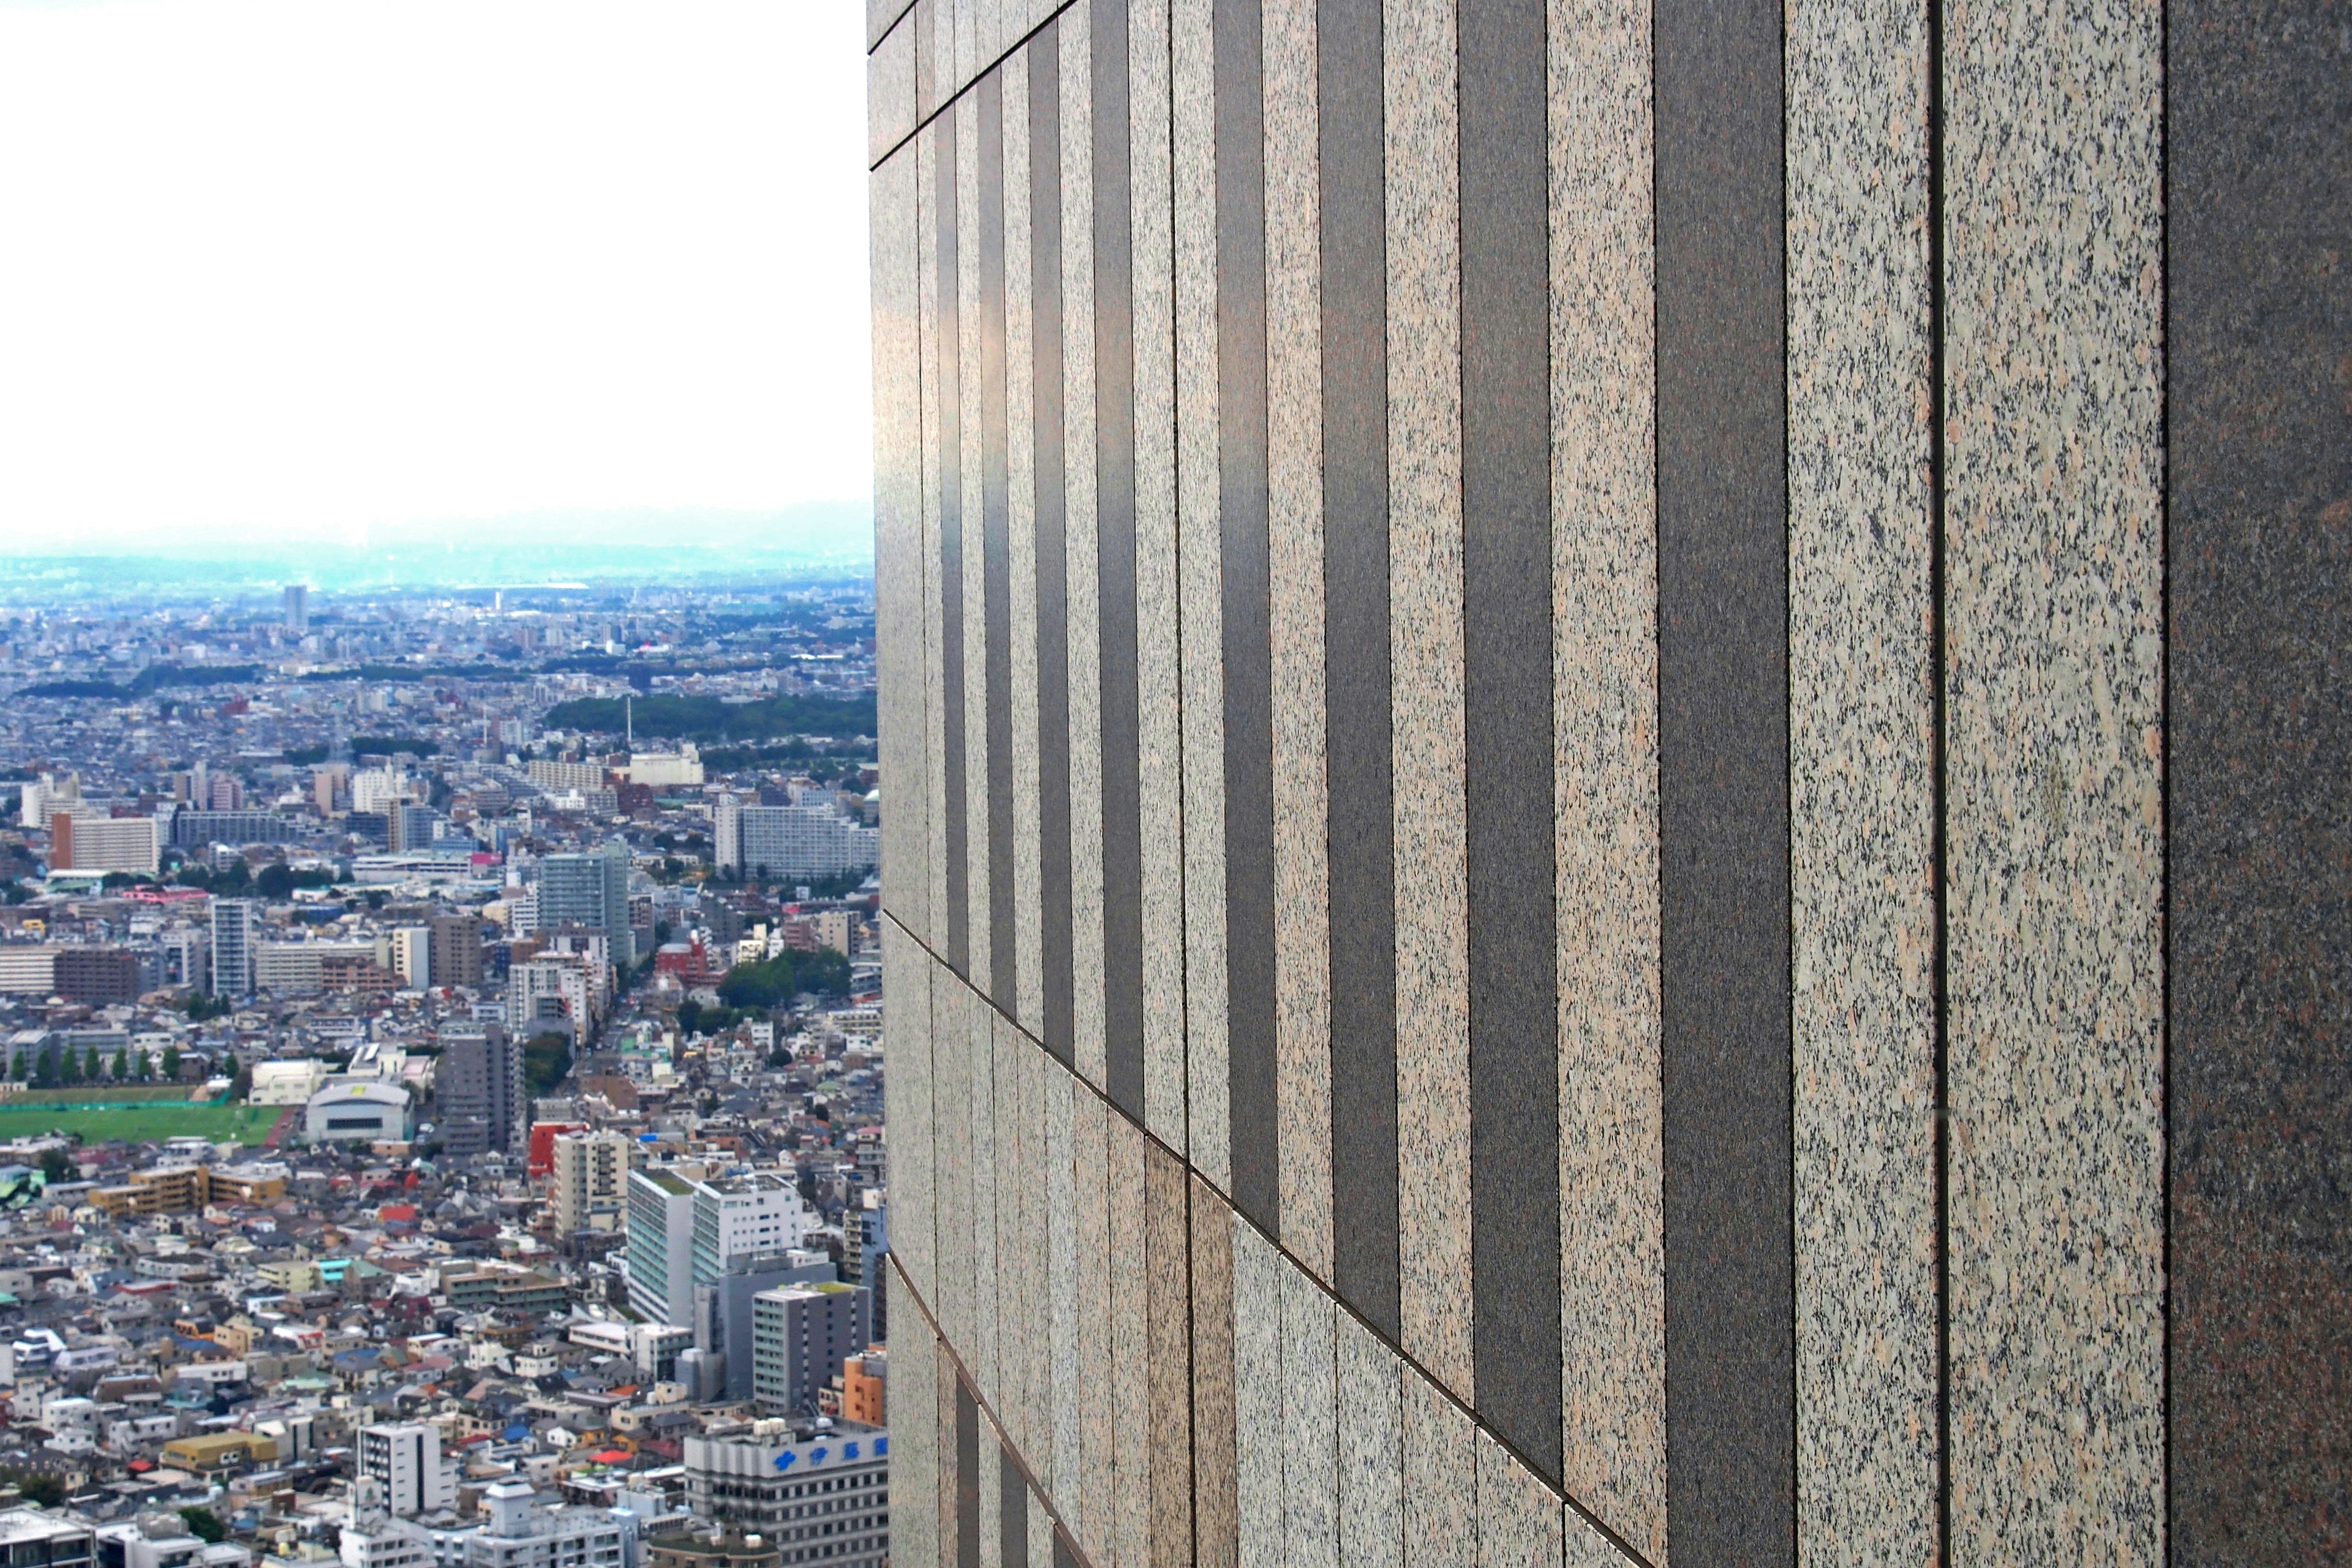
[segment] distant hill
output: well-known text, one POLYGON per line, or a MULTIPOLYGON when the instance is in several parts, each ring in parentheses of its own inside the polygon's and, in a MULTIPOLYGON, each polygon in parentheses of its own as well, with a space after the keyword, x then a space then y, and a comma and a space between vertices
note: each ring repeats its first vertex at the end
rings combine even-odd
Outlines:
MULTIPOLYGON (((634 702, 633 725, 636 736, 707 742, 765 740, 803 734, 842 738, 874 735, 877 731, 877 704, 873 694, 847 699, 784 696, 746 703, 731 703, 709 697, 642 696, 634 702)), ((543 727, 621 734, 629 720, 622 699, 583 699, 558 704, 543 715, 543 727)))

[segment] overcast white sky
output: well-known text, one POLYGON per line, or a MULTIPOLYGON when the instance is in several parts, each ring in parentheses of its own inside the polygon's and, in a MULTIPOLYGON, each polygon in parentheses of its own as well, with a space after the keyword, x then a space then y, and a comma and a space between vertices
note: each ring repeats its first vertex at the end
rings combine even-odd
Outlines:
POLYGON ((830 0, 0 0, 0 552, 105 552, 223 531, 366 545, 429 520, 572 509, 767 508, 870 495, 862 6, 830 0))

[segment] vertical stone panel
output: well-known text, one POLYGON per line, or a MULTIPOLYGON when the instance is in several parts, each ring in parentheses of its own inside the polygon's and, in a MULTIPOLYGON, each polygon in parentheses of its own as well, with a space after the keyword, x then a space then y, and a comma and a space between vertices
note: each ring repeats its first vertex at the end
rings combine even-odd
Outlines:
POLYGON ((1402 1372, 1402 1449, 1404 1485, 1404 1540, 1411 1544, 1406 1557, 1419 1568, 1476 1568, 1479 1518, 1475 1462, 1475 1429, 1468 1415, 1428 1379, 1408 1365, 1402 1372))
POLYGON ((1351 1315, 1336 1313, 1336 1370, 1339 1560, 1347 1568, 1400 1568, 1421 1558, 1405 1550, 1403 1426, 1400 1361, 1351 1315))
POLYGON ((908 931, 929 933, 925 741, 929 693, 925 679, 925 599, 928 588, 921 472, 921 332, 918 203, 919 154, 908 147, 877 168, 869 178, 869 240, 872 279, 877 599, 878 757, 889 794, 881 826, 890 912, 908 931))
POLYGON ((1475 1437, 1476 1561, 1479 1568, 1559 1568, 1565 1555, 1565 1513, 1559 1500, 1491 1436, 1482 1432, 1475 1437))
POLYGON ((1661 0, 1655 26, 1661 1076, 1670 1551, 1681 1560, 1789 1563, 1794 1557, 1793 1288, 1791 1275, 1786 489, 1785 457, 1782 6, 1769 0, 1661 0))
POLYGON ((945 73, 940 63, 940 16, 944 9, 940 0, 918 0, 908 15, 915 34, 917 113, 919 123, 929 119, 942 100, 941 79, 945 73))
POLYGON ((1135 586, 1138 700, 1138 790, 1139 862, 1141 972, 1142 1118, 1151 1133, 1180 1152, 1187 1149, 1184 1022, 1181 647, 1175 389, 1170 0, 1129 0, 1128 61, 1134 400, 1135 586))
POLYGON ((1335 1335, 1341 1315, 1315 1282, 1268 1248, 1268 1259, 1279 1293, 1281 1355, 1281 1560, 1286 1568, 1339 1568, 1342 1536, 1340 1458, 1335 1335))
POLYGON ((1090 0, 1092 107, 1097 548, 1099 577, 1103 934, 1107 1091, 1115 1104, 1138 1118, 1144 1114, 1145 1059, 1139 584, 1139 448, 1134 166, 1129 0, 1090 0))
POLYGON ((938 1502, 940 1478, 937 1452, 938 1343, 918 1312, 908 1306, 897 1341, 898 1352, 890 1381, 898 1402, 897 1418, 891 1425, 889 1481, 897 1501, 890 1517, 894 1557, 929 1568, 939 1563, 938 1502))
POLYGON ((1464 707, 1458 105, 1454 0, 1393 0, 1384 7, 1388 264, 1388 468, 1393 707, 1398 1167, 1413 1174, 1399 1186, 1401 1342, 1408 1352, 1465 1399, 1474 1388, 1470 1296, 1470 1184, 1464 707))
POLYGON ((1045 1499, 1033 1490, 1027 1496, 1028 1517, 1025 1541, 1027 1554, 1024 1568, 1055 1568, 1055 1537, 1054 1518, 1045 1499))
POLYGON ((972 1258, 969 1333, 955 1342, 980 1397, 992 1406, 1001 1406, 1003 1396, 1000 1361, 1000 1294, 1005 1287, 999 1219, 999 1166, 1004 1152, 999 1110, 997 1057, 1005 1045, 1000 1038, 1001 1022, 984 996, 968 991, 965 1005, 970 1025, 970 1076, 964 1102, 969 1121, 970 1194, 972 1258))
POLYGON ((1222 1188, 1231 1188, 1227 1062, 1223 686, 1220 529, 1220 284, 1215 0, 1169 0, 1171 156, 1173 362, 1181 714, 1181 984, 1185 1110, 1181 1135, 1170 1136, 1165 1117, 1154 1112, 1150 1125, 1222 1188))
POLYGON ((1030 1492, 1010 1451, 1001 1451, 998 1475, 999 1499, 998 1531, 999 1559, 1004 1568, 1025 1568, 1029 1562, 1030 1492))
POLYGON ((946 1431, 952 1436, 953 1484, 949 1495, 948 1520, 955 1568, 981 1568, 983 1562, 982 1521, 983 1455, 994 1453, 994 1445, 982 1443, 982 1422, 973 1391, 949 1368, 942 1368, 950 1405, 946 1431))
POLYGON ((884 1076, 890 1167, 890 1247, 926 1300, 938 1297, 931 1101, 934 1085, 929 970, 932 960, 891 916, 881 921, 886 1005, 884 1044, 889 1068, 884 1076))
POLYGON ((1001 326, 988 292, 992 272, 1001 280, 1001 207, 983 211, 982 175, 988 169, 992 191, 1001 195, 1001 154, 992 133, 987 158, 981 148, 982 93, 966 91, 941 118, 954 129, 959 234, 964 241, 958 247, 960 449, 947 460, 960 460, 960 485, 967 521, 961 555, 963 704, 965 932, 962 972, 982 998, 993 994, 992 795, 991 658, 988 594, 991 546, 1001 521, 1002 490, 990 483, 1003 409, 988 395, 1001 385, 1001 326), (1000 351, 991 356, 992 336, 1000 351))
POLYGON ((1799 1534, 1802 1556, 1820 1564, 1929 1561, 1938 1556, 1936 912, 1930 290, 1927 237, 1927 10, 1914 0, 1857 5, 1805 1, 1787 10, 1787 198, 1790 832, 1799 1534))
POLYGON ((2288 0, 2252 5, 2198 2, 2170 7, 2167 42, 2169 695, 2170 1149, 2170 1537, 2175 1562, 2272 1565, 2341 1559, 2352 1547, 2342 1508, 2352 1463, 2345 1382, 2311 1372, 2352 1366, 2352 1222, 2339 1176, 2352 1150, 2352 826, 2344 759, 2352 753, 2352 688, 2343 666, 2352 637, 2352 315, 2340 259, 2352 254, 2352 121, 2317 107, 2340 99, 2347 68, 2342 7, 2288 0))
POLYGON ((1552 560, 1559 1097, 1563 1480, 1566 1489, 1654 1562, 1665 1561, 1665 1363, 1660 1108, 1656 573, 1652 68, 1650 5, 1556 0, 1549 6, 1553 545, 1552 560))
MULTIPOLYGON (((1218 458, 1223 721, 1223 907, 1221 922, 1226 1093, 1222 1106, 1195 1105, 1196 1141, 1224 1124, 1231 1146, 1230 1192, 1238 1209, 1261 1226, 1277 1225, 1279 1202, 1279 1103, 1276 1084, 1271 637, 1262 0, 1221 0, 1215 8, 1218 458)), ((1214 1097, 1214 1070, 1195 1102, 1214 1097)), ((1193 1156, 1213 1176, 1206 1152, 1193 1156)))
POLYGON ((1204 1568, 1240 1568, 1241 1528, 1238 1508, 1237 1444, 1240 1415, 1236 1262, 1236 1231, 1248 1229, 1197 1173, 1190 1178, 1191 1310, 1190 1326, 1194 1560, 1204 1568))
POLYGON ((961 582, 961 467, 949 455, 960 447, 957 359, 956 214, 953 121, 943 117, 919 138, 919 269, 922 326, 923 434, 926 585, 927 799, 929 940, 943 958, 955 964, 966 938, 964 914, 961 595, 948 588, 961 582))
POLYGON ((1087 1552, 1099 1562, 1112 1561, 1112 1501, 1117 1482, 1116 1469, 1110 1225, 1110 1167, 1108 1145, 1108 1115, 1103 1102, 1083 1092, 1074 1099, 1074 1180, 1077 1204, 1076 1264, 1078 1308, 1076 1318, 1080 1440, 1070 1521, 1087 1552))
POLYGON ((1081 1486, 1083 1381, 1079 1241, 1080 1200, 1076 1182, 1076 1139, 1078 1100, 1093 1102, 1066 1072, 1045 1068, 1045 1193, 1048 1213, 1047 1310, 1050 1317, 1047 1397, 1050 1447, 1039 1466, 1040 1479, 1070 1509, 1081 1486))
POLYGON ((1150 1367, 1151 1312, 1147 1258, 1145 1137, 1122 1116, 1106 1116, 1107 1175, 1109 1198, 1109 1272, 1111 1406, 1113 1471, 1107 1543, 1111 1562, 1122 1568, 1150 1565, 1152 1443, 1150 1367))
POLYGON ((1559 1019, 1557 974, 1549 408, 1546 22, 1544 0, 1496 0, 1460 11, 1461 447, 1467 969, 1472 1355, 1482 1416, 1548 1478, 1560 1472, 1559 1019))
POLYGON ((953 973, 934 964, 930 970, 934 1026, 934 1131, 937 1159, 938 1289, 931 1303, 942 1332, 958 1344, 969 1344, 972 1328, 971 1308, 974 1261, 971 1189, 971 1031, 968 990, 953 973))
POLYGON ((1949 1401, 1952 1555, 1960 1561, 2159 1561, 2164 1553, 2162 754, 2162 7, 2152 0, 2050 0, 2004 10, 1945 12, 1946 516, 1949 1401))
POLYGON ((1097 525, 1097 483, 1096 233, 1091 6, 1079 5, 1064 12, 1056 26, 1060 53, 1062 276, 1067 517, 1066 565, 1068 599, 1071 931, 1071 1046, 1074 1068, 1096 1088, 1108 1090, 1107 1065, 1104 736, 1107 714, 1102 699, 1101 560, 1097 525))
POLYGON ((988 846, 986 879, 988 977, 982 989, 999 1009, 1011 1014, 1017 1006, 1014 838, 1013 680, 1012 583, 1012 437, 1010 390, 1016 378, 1009 353, 1008 210, 1003 72, 994 69, 974 85, 978 142, 981 419, 981 463, 983 532, 981 594, 984 618, 982 679, 986 716, 986 801, 973 826, 985 822, 988 846))
MULTIPOLYGON (((877 164, 913 131, 916 122, 914 27, 910 25, 894 28, 866 57, 866 86, 869 164, 877 164)), ((876 402, 879 407, 887 401, 878 384, 876 402)))
POLYGON ((997 1238, 998 1308, 998 1389, 996 1413, 1011 1445, 1025 1452, 1033 1443, 1028 1419, 1031 1310, 1028 1293, 1037 1275, 1030 1247, 1029 1201, 1036 1190, 1029 1138, 1028 1087, 1039 1052, 1007 1019, 996 1018, 997 1238))
POLYGON ((1314 0, 1265 0, 1262 21, 1262 121, 1270 694, 1276 1085, 1272 1100, 1278 1159, 1278 1233, 1286 1247, 1319 1277, 1332 1279, 1329 816, 1325 761, 1321 282, 1317 35, 1314 0))
POLYGON ((1039 846, 1037 913, 1038 1026, 1044 1044, 1066 1067, 1075 1063, 1073 927, 1071 563, 1091 558, 1072 555, 1068 505, 1071 460, 1066 353, 1061 27, 1049 24, 1025 49, 1026 63, 1034 475, 1034 525, 1039 846))
POLYGON ((1001 1004, 1033 1037, 1045 1038, 1042 947, 1045 929, 1041 809, 1045 786, 1040 747, 1041 607, 1039 588, 1040 433, 1036 390, 1035 302, 1029 62, 1025 51, 1015 51, 994 72, 1002 81, 1008 504, 1009 710, 1010 940, 1013 984, 1000 987, 1001 1004))
POLYGON ((1300 1506, 1297 1493, 1286 1481, 1286 1462, 1294 1440, 1286 1427, 1286 1378, 1283 1357, 1282 1263, 1274 1247, 1246 1223, 1234 1226, 1232 1237, 1235 1502, 1239 1568, 1281 1568, 1286 1562, 1286 1520, 1300 1506))
POLYGON ((1379 0, 1318 0, 1317 73, 1322 478, 1326 660, 1325 752, 1328 774, 1331 1102, 1332 1278, 1341 1296, 1390 1335, 1397 1334, 1400 1289, 1394 841, 1387 340, 1388 286, 1382 14, 1379 0))
POLYGON ((1192 1429, 1194 1384, 1191 1339, 1192 1299, 1187 1178, 1183 1165, 1158 1143, 1143 1142, 1149 1476, 1148 1559, 1154 1568, 1181 1568, 1193 1562, 1194 1450, 1192 1429))
POLYGON ((1006 1462, 996 1433, 983 1416, 978 1418, 974 1453, 977 1463, 971 1489, 974 1495, 973 1541, 977 1568, 1004 1568, 1004 1476, 1013 1468, 1006 1462))

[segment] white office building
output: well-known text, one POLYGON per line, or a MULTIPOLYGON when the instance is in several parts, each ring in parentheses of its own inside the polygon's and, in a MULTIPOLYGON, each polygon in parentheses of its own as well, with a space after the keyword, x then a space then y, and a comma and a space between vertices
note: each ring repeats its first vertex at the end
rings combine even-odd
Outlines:
POLYGON ((358 1450, 359 1475, 375 1481, 383 1506, 394 1514, 412 1516, 431 1514, 454 1507, 457 1495, 457 1463, 441 1456, 439 1427, 425 1424, 371 1425, 362 1428, 358 1450))
POLYGON ((721 795, 714 808, 714 857, 719 869, 763 877, 828 877, 871 869, 878 864, 878 830, 856 824, 823 804, 779 806, 744 805, 731 795, 721 795))
POLYGON ((686 1436, 684 1449, 688 1506, 698 1518, 760 1535, 777 1543, 785 1566, 819 1562, 830 1568, 877 1568, 888 1556, 888 1430, 851 1422, 762 1420, 739 1436, 686 1436))

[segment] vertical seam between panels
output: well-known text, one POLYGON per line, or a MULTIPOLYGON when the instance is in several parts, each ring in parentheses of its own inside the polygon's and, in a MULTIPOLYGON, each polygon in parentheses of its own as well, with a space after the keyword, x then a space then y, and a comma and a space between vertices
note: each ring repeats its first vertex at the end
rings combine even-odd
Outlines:
POLYGON ((1933 1134, 1936 1311, 1935 1562, 1949 1563, 1952 1500, 1950 1329, 1950 1156, 1948 932, 1948 619, 1945 601, 1947 481, 1946 420, 1945 141, 1943 0, 1927 0, 1927 247, 1929 378, 1929 519, 1928 536, 1932 924, 1930 989, 1934 1096, 1933 1134))

